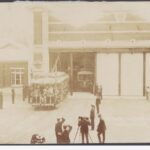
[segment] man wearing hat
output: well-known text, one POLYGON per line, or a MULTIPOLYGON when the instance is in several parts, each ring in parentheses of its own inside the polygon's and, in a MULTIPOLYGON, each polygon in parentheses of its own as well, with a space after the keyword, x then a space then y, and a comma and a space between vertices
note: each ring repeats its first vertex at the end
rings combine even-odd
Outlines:
POLYGON ((105 141, 105 135, 106 127, 105 122, 101 115, 98 116, 100 119, 97 129, 97 132, 99 143, 104 143, 105 141))
POLYGON ((92 125, 91 124, 88 117, 79 117, 78 126, 79 128, 80 126, 80 130, 82 139, 82 144, 84 144, 84 140, 86 137, 86 141, 87 145, 89 142, 88 135, 89 131, 88 126, 92 125))
POLYGON ((57 144, 61 144, 61 140, 62 130, 62 125, 65 121, 65 119, 63 118, 59 118, 58 117, 57 122, 55 126, 55 131, 57 142, 57 144))
POLYGON ((95 106, 93 105, 91 105, 90 115, 91 125, 91 130, 94 130, 94 126, 95 114, 95 106))
POLYGON ((97 114, 100 112, 99 109, 100 106, 99 106, 101 103, 101 98, 102 97, 98 96, 96 98, 96 104, 97 114))

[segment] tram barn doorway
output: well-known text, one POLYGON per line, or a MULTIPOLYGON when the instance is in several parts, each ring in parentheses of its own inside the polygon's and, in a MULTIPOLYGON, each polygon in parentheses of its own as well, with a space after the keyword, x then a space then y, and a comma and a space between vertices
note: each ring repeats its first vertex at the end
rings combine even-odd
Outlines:
POLYGON ((51 52, 49 54, 49 62, 50 70, 51 72, 55 63, 59 56, 59 60, 57 66, 57 71, 60 71, 68 73, 70 77, 71 81, 71 87, 73 92, 93 92, 93 87, 95 83, 95 73, 96 63, 95 59, 96 57, 95 53, 91 53, 75 52, 71 53, 65 52, 61 53, 51 52))

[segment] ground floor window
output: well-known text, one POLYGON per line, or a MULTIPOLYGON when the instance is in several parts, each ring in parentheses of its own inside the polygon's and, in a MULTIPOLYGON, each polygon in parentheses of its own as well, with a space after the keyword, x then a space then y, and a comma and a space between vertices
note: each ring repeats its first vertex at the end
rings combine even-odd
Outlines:
POLYGON ((11 68, 11 85, 15 85, 13 86, 19 85, 23 85, 24 79, 24 68, 11 68))

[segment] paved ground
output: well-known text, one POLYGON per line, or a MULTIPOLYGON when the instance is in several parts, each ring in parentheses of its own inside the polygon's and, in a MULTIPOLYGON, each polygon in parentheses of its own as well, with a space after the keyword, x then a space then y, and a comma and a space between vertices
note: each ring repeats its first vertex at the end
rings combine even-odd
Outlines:
MULTIPOLYGON (((21 95, 18 91, 16 103, 14 104, 11 103, 10 91, 4 91, 4 106, 2 110, 0 110, 0 144, 30 144, 30 139, 32 134, 37 133, 40 135, 45 137, 48 143, 54 143, 56 142, 54 129, 56 120, 56 118, 62 117, 66 118, 66 124, 69 124, 73 126, 73 129, 70 135, 71 141, 73 142, 75 134, 77 130, 78 116, 89 116, 90 105, 95 103, 95 97, 88 93, 75 93, 72 97, 70 96, 60 104, 58 108, 54 110, 48 111, 35 111, 31 105, 26 102, 22 101, 21 95)), ((119 98, 115 97, 104 97, 101 106, 101 112, 105 121, 107 126, 106 139, 106 143, 125 143, 146 142, 150 142, 150 101, 147 101, 143 98, 127 98, 123 97, 119 98)), ((96 132, 90 130, 90 135, 93 142, 98 142, 96 132)), ((81 137, 79 133, 74 143, 81 143, 81 137)), ((98 118, 96 118, 96 126, 98 123, 98 118)))

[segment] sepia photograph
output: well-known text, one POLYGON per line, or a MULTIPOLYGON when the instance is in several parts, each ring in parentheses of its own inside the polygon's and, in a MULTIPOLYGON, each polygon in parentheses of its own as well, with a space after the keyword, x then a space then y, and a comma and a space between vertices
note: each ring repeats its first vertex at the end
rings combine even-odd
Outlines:
POLYGON ((37 2, 25 1, 17 1, 0 3, 0 145, 63 145, 88 145, 131 144, 150 144, 150 14, 150 2, 143 1, 125 2, 121 1, 107 2, 70 1, 52 2, 41 1, 37 2))

